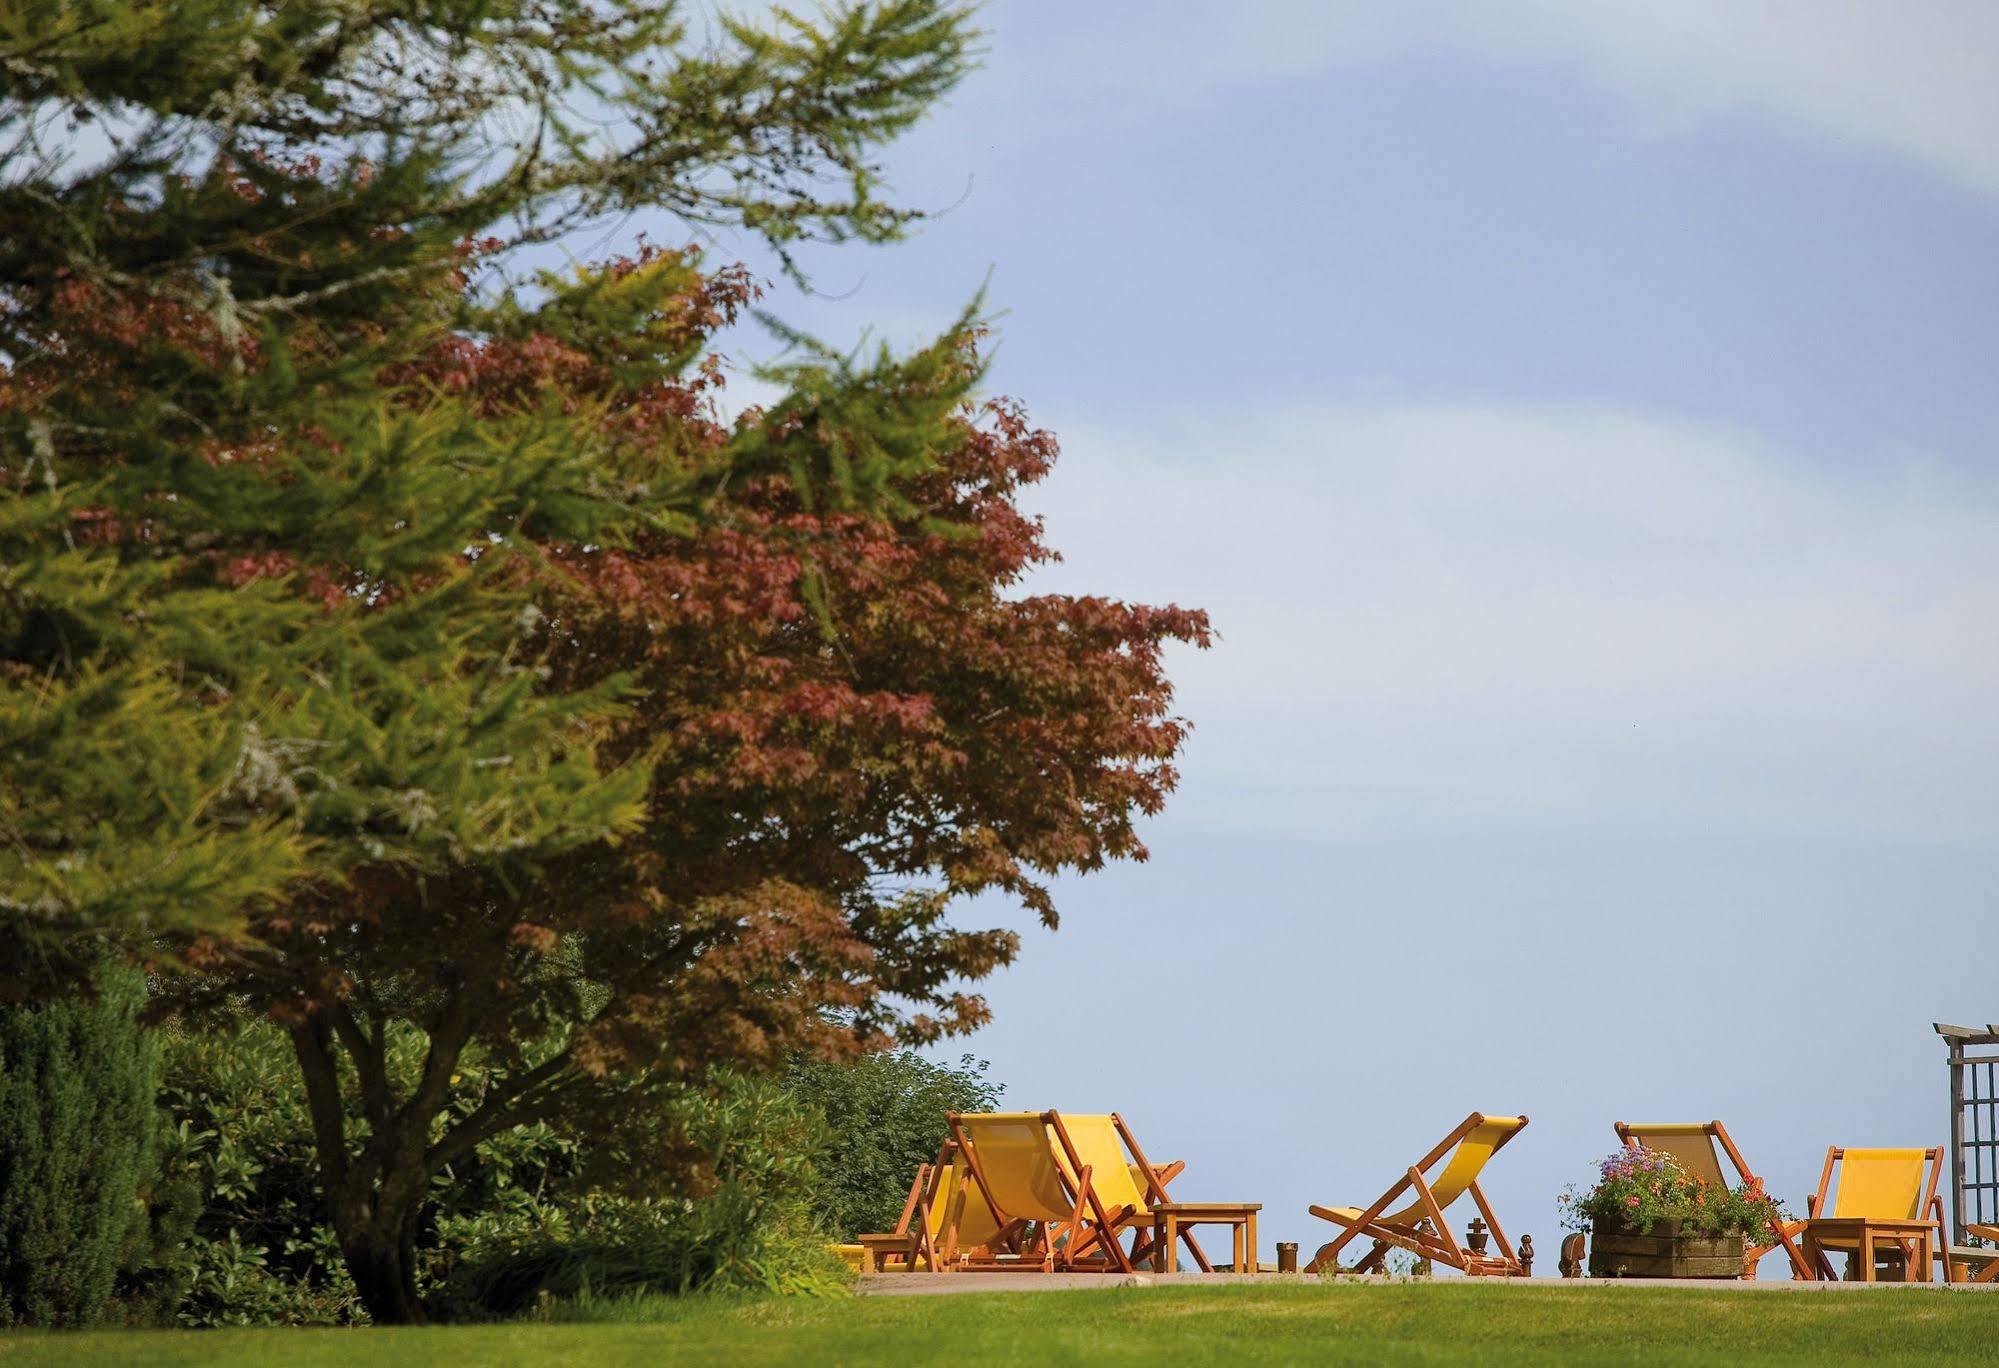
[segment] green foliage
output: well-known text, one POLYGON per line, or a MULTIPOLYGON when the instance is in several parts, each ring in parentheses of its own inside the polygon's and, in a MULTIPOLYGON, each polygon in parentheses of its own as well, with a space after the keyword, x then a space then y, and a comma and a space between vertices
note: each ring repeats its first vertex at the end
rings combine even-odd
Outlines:
POLYGON ((205 1203, 185 1253, 189 1289, 175 1313, 182 1325, 261 1324, 332 1325, 366 1319, 323 1218, 310 1122, 289 1043, 275 1027, 255 1022, 233 1023, 211 1033, 169 1028, 161 1100, 173 1129, 178 1154, 205 1203))
POLYGON ((1647 1235, 1660 1220, 1675 1221, 1682 1233, 1712 1236, 1739 1233, 1752 1238, 1763 1236, 1774 1223, 1791 1219, 1778 1200, 1764 1191, 1758 1178, 1733 1187, 1717 1186, 1688 1171, 1673 1155, 1639 1147, 1624 1147, 1599 1162, 1597 1182, 1583 1193, 1572 1187, 1557 1196, 1563 1226, 1575 1230, 1625 1229, 1647 1235))
MULTIPOLYGON (((332 1228, 326 1222, 311 1121, 290 1040, 269 1022, 235 1020, 208 1031, 169 1028, 161 1099, 173 1128, 174 1150, 205 1202, 184 1255, 189 1290, 176 1311, 180 1323, 198 1326, 237 1324, 340 1325, 368 1321, 332 1228)), ((456 1256, 502 1230, 530 1229, 562 1207, 555 1197, 578 1171, 579 1145, 545 1124, 514 1129, 490 1139, 431 1185, 418 1276, 429 1287, 456 1256)), ((422 1066, 421 1040, 413 1029, 393 1031, 389 1065, 406 1080, 422 1066)))
POLYGON ((705 1093, 683 1093, 669 1108, 668 1122, 706 1160, 707 1181, 699 1192, 673 1196, 634 1197, 598 1191, 573 1202, 540 1203, 531 1211, 475 1218, 449 1231, 462 1248, 447 1299, 470 1304, 488 1314, 515 1314, 548 1300, 715 1291, 823 1294, 846 1288, 844 1265, 826 1249, 817 1160, 828 1140, 820 1120, 773 1081, 720 1076, 705 1093))
MULTIPOLYGON (((547 1297, 718 1289, 816 1293, 844 1286, 844 1268, 824 1250, 816 1160, 827 1144, 820 1118, 775 1083, 723 1077, 708 1091, 635 1098, 629 1130, 612 1141, 624 1181, 614 1190, 600 1183, 584 1142, 546 1123, 511 1128, 487 1139, 432 1183, 419 1229, 418 1286, 444 1306, 475 1315, 515 1314, 547 1297), (672 1165, 673 1175, 697 1171, 700 1181, 680 1193, 646 1162, 643 1144, 681 1149, 700 1161, 672 1165)), ((264 1021, 233 1021, 211 1031, 168 1030, 162 1098, 172 1126, 172 1155, 205 1196, 205 1206, 181 1257, 186 1292, 176 1316, 183 1325, 341 1325, 369 1321, 322 1210, 309 1111, 286 1034, 264 1021)), ((414 1075, 424 1060, 418 1033, 405 1028, 390 1032, 389 1067, 400 1076, 414 1075)), ((464 1061, 462 1082, 473 1096, 496 1076, 477 1054, 464 1061)))
POLYGON ((946 1135, 945 1112, 993 1110, 1004 1088, 986 1078, 987 1063, 965 1054, 955 1067, 931 1061, 909 1049, 869 1055, 853 1062, 800 1059, 789 1070, 785 1085, 795 1098, 819 1111, 831 1132, 821 1160, 826 1227, 840 1238, 894 1229, 918 1166, 933 1160, 946 1135))
POLYGON ((143 979, 131 970, 100 968, 92 995, 0 1010, 0 1324, 81 1327, 119 1313, 112 1300, 121 1289, 131 1297, 134 1313, 143 1317, 156 1298, 171 1294, 171 1280, 156 1263, 185 1221, 186 1191, 161 1180, 153 1100, 159 1063, 159 1044, 138 1020, 146 995, 143 979))
MULTIPOLYGON (((967 10, 942 0, 879 0, 690 33, 677 5, 646 0, 446 0, 418 5, 239 0, 14 0, 0 9, 0 538, 0 745, 11 759, 0 824, 0 972, 63 983, 104 939, 232 932, 306 883, 339 881, 377 860, 435 872, 474 859, 516 879, 552 854, 627 832, 639 816, 648 767, 607 762, 594 744, 626 694, 621 678, 552 691, 522 657, 532 540, 597 542, 698 517, 704 469, 670 449, 635 476, 592 404, 562 404, 533 384, 501 405, 465 403, 421 364, 471 337, 555 340, 622 330, 676 285, 636 272, 608 312, 600 277, 513 279, 508 254, 639 208, 663 208, 686 223, 748 227, 784 252, 805 239, 891 241, 917 216, 883 201, 872 153, 927 111, 970 67, 974 37, 967 10)), ((627 334, 626 387, 687 369, 684 346, 649 352, 627 334)))

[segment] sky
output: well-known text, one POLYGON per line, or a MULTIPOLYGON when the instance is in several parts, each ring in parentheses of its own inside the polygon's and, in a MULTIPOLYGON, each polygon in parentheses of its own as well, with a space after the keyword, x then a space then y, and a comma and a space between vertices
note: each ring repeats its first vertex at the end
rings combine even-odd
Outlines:
MULTIPOLYGON (((1999 711, 1999 390, 1989 374, 1999 337, 1999 8, 1975 2, 1489 0, 1388 5, 1241 0, 1225 6, 994 0, 983 70, 883 160, 902 201, 939 211, 910 244, 813 254, 814 296, 777 288, 775 310, 832 341, 926 339, 985 285, 1001 338, 990 382, 1063 438, 1063 459, 1031 501, 1066 560, 1031 586, 1208 608, 1222 639, 1171 661, 1191 739, 1178 795, 1146 832, 1153 859, 1061 884, 1059 932, 992 904, 963 915, 1022 927, 1021 960, 986 984, 995 1022, 957 1047, 989 1061, 1011 1107, 1122 1112, 1155 1160, 1186 1159, 1181 1200, 1262 1201, 1262 1237, 1315 1247, 1334 1233, 1306 1205, 1365 1204, 1471 1110, 1531 1117, 1486 1186, 1510 1234, 1532 1233, 1550 1274, 1559 1240, 1555 1195, 1614 1145, 1613 1120, 1723 1120, 1774 1190, 1801 1212, 1828 1145, 1942 1145, 1947 1137, 1945 1053, 1930 1023, 1999 1020, 1999 711)), ((729 341, 739 359, 772 355, 776 344, 746 333, 729 341)), ((750 243, 721 239, 711 252, 760 263, 750 243)))

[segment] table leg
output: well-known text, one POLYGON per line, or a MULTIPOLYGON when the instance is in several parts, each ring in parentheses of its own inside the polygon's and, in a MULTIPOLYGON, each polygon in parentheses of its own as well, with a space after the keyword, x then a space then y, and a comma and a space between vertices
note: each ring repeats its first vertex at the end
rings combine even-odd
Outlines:
POLYGON ((1861 1262, 1861 1280, 1868 1283, 1877 1282, 1875 1266, 1875 1246, 1874 1233, 1871 1227, 1862 1226, 1859 1236, 1859 1255, 1861 1262))
POLYGON ((1235 1273, 1240 1274, 1244 1271, 1244 1234, 1245 1222, 1231 1222, 1232 1256, 1232 1268, 1235 1273))
POLYGON ((1257 1214, 1252 1212, 1247 1215, 1246 1226, 1247 1266, 1246 1271, 1252 1274, 1260 1273, 1257 1230, 1257 1214))
POLYGON ((1169 1214, 1164 1217, 1164 1236, 1162 1244, 1162 1272, 1171 1273, 1177 1271, 1177 1262, 1178 1220, 1174 1215, 1169 1214))

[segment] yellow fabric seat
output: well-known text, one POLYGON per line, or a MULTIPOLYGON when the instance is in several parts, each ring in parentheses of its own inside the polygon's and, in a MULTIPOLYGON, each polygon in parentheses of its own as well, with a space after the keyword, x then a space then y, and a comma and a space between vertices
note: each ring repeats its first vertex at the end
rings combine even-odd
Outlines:
POLYGON ((975 1174, 1000 1214, 1015 1220, 1058 1222, 1074 1219, 1075 1202, 1065 1185, 1064 1166, 1057 1154, 1042 1113, 961 1114, 956 1122, 965 1146, 972 1152, 975 1174))
MULTIPOLYGON (((1141 1215, 1150 1213, 1144 1173, 1138 1164, 1127 1159, 1113 1114, 1060 1114, 1062 1126, 1075 1150, 1078 1163, 1092 1169, 1092 1187, 1107 1208, 1122 1208, 1141 1215)), ((1073 1185, 1077 1179, 1076 1165, 1071 1163, 1053 1126, 1049 1127, 1056 1144, 1055 1151, 1066 1180, 1073 1185)))
MULTIPOLYGON (((1845 1218, 1919 1220, 1930 1151, 1920 1148, 1844 1149, 1840 1162, 1840 1179, 1830 1216, 1835 1219, 1845 1218)), ((1859 1249, 1859 1237, 1836 1230, 1824 1230, 1815 1234, 1816 1241, 1825 1248, 1849 1252, 1859 1249)))
POLYGON ((969 1165, 961 1156, 954 1156, 946 1166, 944 1176, 937 1189, 938 1199, 931 1203, 928 1212, 929 1228, 933 1238, 941 1245, 948 1243, 957 1247, 988 1246, 1002 1231, 989 1206, 978 1190, 969 1165))

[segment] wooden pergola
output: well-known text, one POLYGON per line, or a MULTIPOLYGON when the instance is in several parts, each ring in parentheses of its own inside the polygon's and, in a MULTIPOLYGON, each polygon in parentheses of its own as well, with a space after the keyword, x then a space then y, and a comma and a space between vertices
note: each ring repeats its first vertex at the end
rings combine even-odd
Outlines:
POLYGON ((1950 1078, 1950 1155, 1952 1178, 1954 1240, 1962 1245, 1970 1224, 1999 1224, 1999 1025, 1972 1027, 1935 1023, 1934 1028, 1948 1045, 1950 1078))

